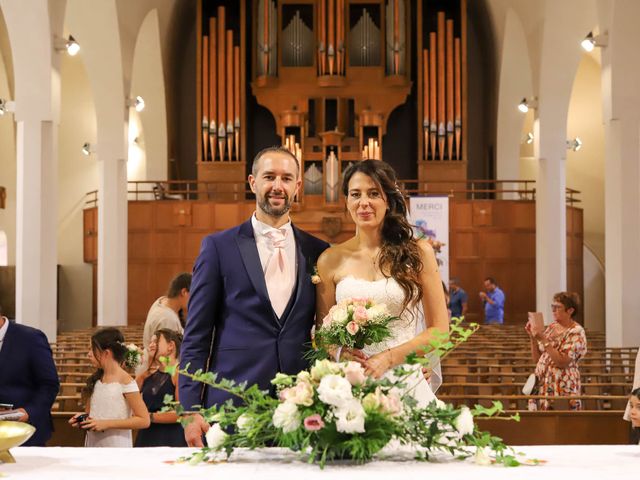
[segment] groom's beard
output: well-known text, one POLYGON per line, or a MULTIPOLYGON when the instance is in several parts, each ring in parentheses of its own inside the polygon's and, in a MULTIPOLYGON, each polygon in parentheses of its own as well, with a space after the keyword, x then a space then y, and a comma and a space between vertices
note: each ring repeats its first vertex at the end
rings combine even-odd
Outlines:
POLYGON ((284 191, 281 196, 283 198, 283 202, 282 206, 278 207, 272 206, 269 202, 269 195, 259 198, 258 205, 261 210, 265 213, 270 216, 277 217, 281 217, 289 211, 291 207, 291 201, 289 197, 284 191))

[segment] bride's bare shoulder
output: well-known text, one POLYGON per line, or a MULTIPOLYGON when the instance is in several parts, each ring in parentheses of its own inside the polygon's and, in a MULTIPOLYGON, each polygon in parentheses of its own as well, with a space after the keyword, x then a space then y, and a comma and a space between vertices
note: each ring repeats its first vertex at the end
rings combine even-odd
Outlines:
POLYGON ((353 241, 350 239, 345 242, 331 246, 322 253, 318 260, 318 268, 322 268, 332 270, 334 270, 343 263, 344 260, 353 254, 353 241))

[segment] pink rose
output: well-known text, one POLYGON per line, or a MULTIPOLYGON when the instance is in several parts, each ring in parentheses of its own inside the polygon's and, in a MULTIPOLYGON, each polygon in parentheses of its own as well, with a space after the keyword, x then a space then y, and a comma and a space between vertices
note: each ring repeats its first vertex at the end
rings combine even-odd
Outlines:
POLYGON ((386 395, 382 394, 380 398, 381 407, 383 411, 389 413, 393 416, 400 414, 402 411, 402 402, 397 392, 391 391, 386 395))
POLYGON ((353 316, 355 322, 361 325, 366 323, 368 319, 367 310, 364 306, 359 306, 355 308, 353 316))
POLYGON ((350 321, 346 326, 347 332, 351 335, 353 336, 354 335, 359 331, 359 327, 358 324, 353 321, 350 321))
POLYGON ((309 416, 304 419, 304 426, 306 430, 311 431, 317 431, 323 428, 325 424, 319 414, 314 414, 309 416))
POLYGON ((344 367, 343 370, 345 377, 351 385, 360 385, 364 383, 366 379, 365 371, 361 364, 353 361, 349 361, 344 367))
POLYGON ((279 393, 279 397, 280 401, 284 402, 285 401, 293 394, 293 389, 291 386, 290 388, 286 388, 280 391, 279 393))

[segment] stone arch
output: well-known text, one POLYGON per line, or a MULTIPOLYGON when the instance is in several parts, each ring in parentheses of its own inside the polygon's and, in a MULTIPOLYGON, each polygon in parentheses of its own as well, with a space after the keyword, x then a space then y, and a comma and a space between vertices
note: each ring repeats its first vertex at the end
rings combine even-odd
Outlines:
POLYGON ((145 100, 146 106, 144 111, 139 114, 135 111, 131 111, 131 123, 129 131, 130 164, 138 154, 143 165, 138 171, 138 180, 166 180, 168 167, 168 151, 167 132, 166 99, 159 22, 157 9, 153 9, 147 14, 142 23, 136 41, 133 59, 130 98, 140 94, 145 100), (138 129, 140 139, 137 145, 132 145, 133 128, 138 129))

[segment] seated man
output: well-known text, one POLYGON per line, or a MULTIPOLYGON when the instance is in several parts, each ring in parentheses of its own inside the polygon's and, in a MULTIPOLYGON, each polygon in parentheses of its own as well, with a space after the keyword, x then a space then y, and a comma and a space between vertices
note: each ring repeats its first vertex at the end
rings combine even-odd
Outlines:
POLYGON ((0 308, 0 403, 9 405, 23 413, 19 421, 27 422, 36 428, 36 433, 22 446, 44 446, 51 436, 53 429, 51 409, 59 390, 60 385, 50 346, 46 337, 42 331, 31 327, 11 322, 3 316, 0 308))

